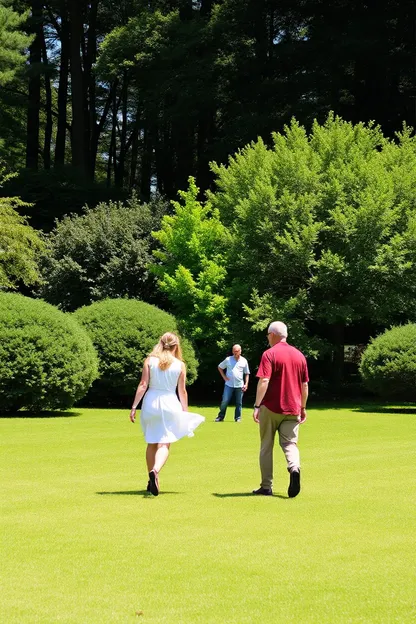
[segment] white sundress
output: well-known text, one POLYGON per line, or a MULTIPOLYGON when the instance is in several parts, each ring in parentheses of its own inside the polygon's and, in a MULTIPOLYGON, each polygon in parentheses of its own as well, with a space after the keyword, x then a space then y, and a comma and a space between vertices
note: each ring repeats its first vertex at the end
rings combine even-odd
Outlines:
POLYGON ((194 430, 206 419, 197 413, 184 412, 176 393, 176 389, 181 370, 181 361, 175 358, 172 364, 165 370, 159 369, 159 359, 152 355, 148 361, 150 372, 149 388, 144 396, 140 415, 140 419, 146 443, 170 443, 175 442, 185 436, 192 437, 194 430))

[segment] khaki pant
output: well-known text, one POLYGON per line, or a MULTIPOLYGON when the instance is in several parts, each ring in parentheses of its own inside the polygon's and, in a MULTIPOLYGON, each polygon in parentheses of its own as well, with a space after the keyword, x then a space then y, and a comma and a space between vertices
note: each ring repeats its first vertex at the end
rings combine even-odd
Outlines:
POLYGON ((286 457, 287 465, 289 471, 300 468, 300 460, 299 451, 297 446, 299 425, 296 415, 290 415, 278 414, 271 411, 266 406, 261 406, 259 415, 260 435, 261 442, 260 453, 260 467, 262 479, 260 487, 268 489, 272 487, 273 475, 273 451, 276 432, 279 432, 279 443, 286 457))

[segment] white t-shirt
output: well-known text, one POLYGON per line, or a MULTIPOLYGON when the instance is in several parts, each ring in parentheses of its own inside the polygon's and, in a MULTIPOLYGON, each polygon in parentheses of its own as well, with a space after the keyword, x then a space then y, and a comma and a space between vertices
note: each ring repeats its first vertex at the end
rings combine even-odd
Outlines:
POLYGON ((230 387, 239 388, 243 387, 244 383, 244 375, 250 374, 248 363, 246 359, 242 355, 238 360, 233 356, 229 356, 222 361, 219 365, 219 367, 226 370, 226 376, 230 379, 224 383, 230 387))

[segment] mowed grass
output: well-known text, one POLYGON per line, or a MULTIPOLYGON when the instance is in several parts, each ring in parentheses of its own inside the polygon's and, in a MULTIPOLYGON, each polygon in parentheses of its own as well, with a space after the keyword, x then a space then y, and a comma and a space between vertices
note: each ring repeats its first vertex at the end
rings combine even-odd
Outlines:
POLYGON ((296 499, 287 499, 288 477, 280 448, 276 444, 274 497, 258 497, 248 495, 259 483, 257 426, 251 421, 251 410, 244 409, 242 424, 233 423, 230 410, 225 423, 214 423, 216 408, 192 408, 207 417, 193 439, 185 439, 172 446, 171 456, 161 475, 162 494, 156 498, 144 493, 147 480, 144 458, 145 446, 139 426, 130 424, 127 411, 76 409, 59 418, 0 418, 2 479, 1 552, 1 621, 6 624, 21 623, 225 623, 406 623, 416 621, 415 488, 416 414, 404 407, 385 411, 310 407, 307 423, 301 427, 302 491, 296 499))

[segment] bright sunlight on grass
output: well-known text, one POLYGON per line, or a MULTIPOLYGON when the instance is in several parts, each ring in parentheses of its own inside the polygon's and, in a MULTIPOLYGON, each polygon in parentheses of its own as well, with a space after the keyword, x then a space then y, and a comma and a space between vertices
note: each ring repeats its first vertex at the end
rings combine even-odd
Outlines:
POLYGON ((170 459, 161 474, 161 495, 156 498, 144 493, 147 481, 144 457, 144 445, 139 426, 130 424, 127 411, 78 409, 53 418, 0 418, 2 475, 2 621, 7 624, 22 623, 127 624, 194 623, 381 623, 416 621, 415 574, 415 457, 416 413, 403 409, 337 409, 331 407, 309 410, 308 422, 301 427, 302 491, 296 499, 286 499, 288 478, 281 451, 276 445, 274 497, 258 497, 248 495, 259 483, 257 426, 252 422, 250 410, 244 410, 242 424, 234 423, 230 411, 224 423, 213 423, 217 410, 209 408, 191 408, 205 415, 207 422, 198 429, 194 438, 173 445, 170 459))

